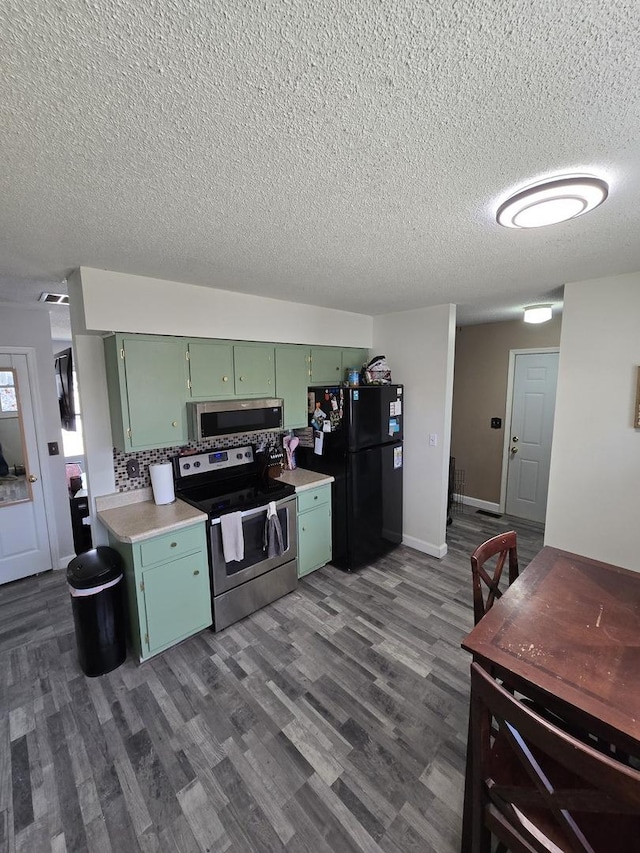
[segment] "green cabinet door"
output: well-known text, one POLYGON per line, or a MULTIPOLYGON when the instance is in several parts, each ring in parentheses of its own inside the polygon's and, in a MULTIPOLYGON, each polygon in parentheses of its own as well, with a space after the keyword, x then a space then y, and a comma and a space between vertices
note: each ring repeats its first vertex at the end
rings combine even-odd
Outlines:
POLYGON ((162 649, 212 624, 208 571, 201 552, 145 570, 142 574, 147 624, 148 649, 150 653, 162 649))
POLYGON ((187 437, 186 412, 187 379, 184 349, 178 338, 118 335, 105 339, 105 360, 114 446, 126 451, 176 446, 185 442, 187 437))
POLYGON ((322 486, 317 489, 306 490, 298 495, 298 576, 301 577, 321 567, 331 560, 332 552, 331 509, 330 499, 331 491, 331 486, 322 486))
POLYGON ((335 347, 311 347, 311 380, 313 384, 326 384, 339 385, 344 378, 342 371, 342 349, 335 347))
POLYGON ((240 397, 247 396, 274 396, 275 390, 275 378, 274 349, 273 345, 234 345, 234 354, 235 394, 240 397))
POLYGON ((234 358, 233 345, 225 342, 189 341, 187 345, 190 382, 190 398, 198 398, 206 400, 220 398, 225 399, 234 395, 234 358))
POLYGON ((284 400, 284 429, 302 428, 308 426, 307 405, 307 389, 309 382, 310 351, 308 347, 294 345, 290 346, 276 346, 275 354, 276 396, 284 400))
POLYGON ((360 371, 364 363, 368 362, 369 358, 367 349, 359 348, 346 348, 342 350, 342 362, 343 378, 347 380, 347 371, 350 369, 356 368, 360 371))
POLYGON ((211 600, 205 525, 200 522, 181 529, 149 538, 133 544, 122 542, 109 533, 109 543, 123 558, 129 620, 129 636, 134 653, 141 662, 212 624, 211 600))

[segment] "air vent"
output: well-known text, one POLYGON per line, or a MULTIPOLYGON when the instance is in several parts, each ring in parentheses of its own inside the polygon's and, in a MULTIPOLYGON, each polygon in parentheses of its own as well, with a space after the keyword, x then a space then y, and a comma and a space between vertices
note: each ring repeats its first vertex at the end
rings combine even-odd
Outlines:
POLYGON ((40 302, 63 305, 69 305, 69 299, 68 295, 64 294, 58 294, 54 293, 42 292, 39 298, 40 302))

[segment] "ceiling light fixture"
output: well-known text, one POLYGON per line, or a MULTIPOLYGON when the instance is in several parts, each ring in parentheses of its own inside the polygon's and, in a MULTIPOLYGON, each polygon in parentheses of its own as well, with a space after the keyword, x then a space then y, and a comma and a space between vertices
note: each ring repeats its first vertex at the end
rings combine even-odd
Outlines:
POLYGON ((552 304, 541 304, 539 305, 528 306, 524 308, 524 323, 539 324, 549 321, 552 317, 552 304))
POLYGON ((516 228, 533 228, 557 223, 575 218, 595 208, 607 198, 608 186, 606 182, 598 178, 586 176, 564 176, 528 187, 512 196, 499 207, 496 214, 497 222, 505 227, 516 228))

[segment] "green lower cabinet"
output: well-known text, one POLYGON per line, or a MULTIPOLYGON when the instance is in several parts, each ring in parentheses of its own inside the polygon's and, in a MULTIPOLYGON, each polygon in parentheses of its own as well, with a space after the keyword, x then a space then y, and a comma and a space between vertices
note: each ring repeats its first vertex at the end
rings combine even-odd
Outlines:
POLYGON ((317 488, 306 490, 298 494, 298 576, 301 577, 323 566, 331 560, 332 552, 331 517, 331 485, 324 485, 317 488))
POLYGON ((205 525, 200 522, 195 525, 132 544, 123 543, 110 536, 110 544, 124 559, 129 618, 130 640, 134 651, 141 662, 205 628, 212 625, 211 599, 205 525))

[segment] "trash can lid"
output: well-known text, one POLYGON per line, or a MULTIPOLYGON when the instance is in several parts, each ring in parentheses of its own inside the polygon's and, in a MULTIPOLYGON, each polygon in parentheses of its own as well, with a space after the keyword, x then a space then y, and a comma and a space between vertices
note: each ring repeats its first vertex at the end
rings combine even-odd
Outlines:
POLYGON ((67 582, 76 589, 84 589, 102 585, 117 578, 122 572, 122 560, 118 552, 108 546, 100 546, 77 556, 67 566, 67 582))

